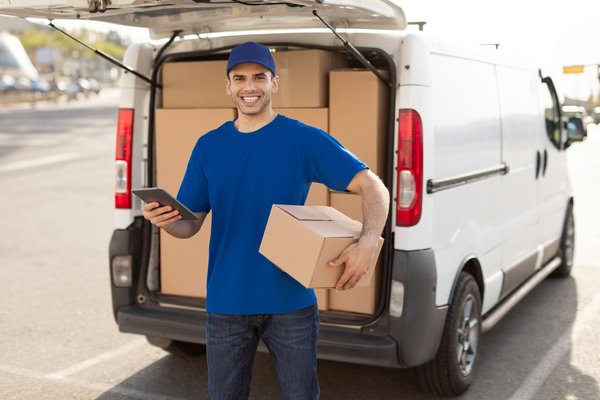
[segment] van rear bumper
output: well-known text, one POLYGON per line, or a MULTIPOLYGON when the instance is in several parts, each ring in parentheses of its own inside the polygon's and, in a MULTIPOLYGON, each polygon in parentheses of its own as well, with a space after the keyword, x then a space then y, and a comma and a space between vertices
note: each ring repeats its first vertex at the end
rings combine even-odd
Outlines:
MULTIPOLYGON (((169 309, 164 310, 143 308, 138 306, 126 306, 117 311, 117 320, 120 331, 193 343, 205 343, 205 313, 184 311, 169 309)), ((384 336, 367 335, 358 331, 341 328, 322 326, 319 334, 318 358, 324 359, 369 365, 392 367, 398 367, 397 351, 397 344, 391 337, 384 336)), ((261 343, 258 350, 268 351, 261 343)))
MULTIPOLYGON (((392 279, 404 285, 404 305, 402 315, 394 317, 389 314, 389 298, 385 298, 385 307, 380 317, 370 325, 361 327, 322 321, 320 330, 319 349, 319 358, 331 360, 377 366, 396 367, 412 366, 422 364, 434 358, 437 352, 444 327, 447 310, 447 306, 437 306, 435 300, 437 277, 434 252, 430 249, 415 251, 394 251, 392 279)), ((130 288, 127 293, 127 301, 114 301, 121 299, 114 292, 124 290, 113 286, 113 303, 116 318, 120 331, 192 343, 205 343, 204 325, 206 315, 204 311, 162 306, 160 301, 149 294, 146 304, 136 304, 130 288)), ((121 236, 127 236, 131 232, 123 231, 121 236)), ((190 303, 190 307, 202 306, 190 303)))

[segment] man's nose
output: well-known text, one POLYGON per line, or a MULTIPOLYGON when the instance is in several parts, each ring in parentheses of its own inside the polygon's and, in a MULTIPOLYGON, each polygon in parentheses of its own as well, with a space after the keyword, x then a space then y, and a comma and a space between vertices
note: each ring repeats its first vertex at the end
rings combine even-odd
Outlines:
POLYGON ((244 88, 246 90, 253 90, 256 86, 254 80, 250 79, 249 79, 245 81, 244 88))

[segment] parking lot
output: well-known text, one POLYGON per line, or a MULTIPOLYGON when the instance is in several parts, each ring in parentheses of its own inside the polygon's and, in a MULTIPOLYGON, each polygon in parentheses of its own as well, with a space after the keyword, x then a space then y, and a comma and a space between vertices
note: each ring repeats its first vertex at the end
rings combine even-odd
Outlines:
MULTIPOLYGON (((108 89, 99 96, 73 104, 39 105, 36 111, 24 107, 0 109, 0 175, 2 222, 0 233, 0 291, 3 300, 0 312, 0 399, 159 399, 207 399, 205 358, 177 358, 149 345, 143 337, 119 333, 112 317, 108 265, 108 243, 113 230, 114 144, 117 92, 108 89)), ((587 141, 573 145, 567 152, 576 197, 575 206, 577 240, 575 269, 570 279, 547 279, 491 331, 484 335, 476 382, 463 399, 600 399, 600 296, 597 283, 600 279, 600 160, 600 132, 592 130, 587 141)), ((397 370, 325 361, 319 361, 319 374, 323 399, 432 399, 419 390, 410 370, 397 370)), ((252 399, 279 398, 269 355, 260 354, 256 361, 252 399)))

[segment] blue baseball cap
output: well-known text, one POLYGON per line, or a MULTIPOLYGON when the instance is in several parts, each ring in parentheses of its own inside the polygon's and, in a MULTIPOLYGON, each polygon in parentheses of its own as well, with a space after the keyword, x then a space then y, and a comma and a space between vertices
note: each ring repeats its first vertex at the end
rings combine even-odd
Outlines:
POLYGON ((254 63, 262 65, 271 71, 275 75, 276 68, 275 67, 275 63, 271 53, 267 47, 255 42, 246 42, 233 48, 230 53, 227 64, 227 74, 229 74, 230 70, 241 63, 254 63))

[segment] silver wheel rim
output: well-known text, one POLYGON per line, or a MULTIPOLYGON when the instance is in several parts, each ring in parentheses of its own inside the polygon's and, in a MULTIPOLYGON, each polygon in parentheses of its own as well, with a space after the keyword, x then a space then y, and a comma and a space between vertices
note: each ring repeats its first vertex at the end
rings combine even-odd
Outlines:
POLYGON ((570 214, 567 224, 564 245, 564 251, 565 263, 568 267, 572 267, 574 256, 574 220, 570 214))
POLYGON ((463 376, 469 375, 472 371, 477 352, 479 337, 479 317, 478 306, 475 298, 472 294, 468 294, 463 303, 461 313, 458 329, 457 342, 456 351, 457 349, 457 359, 460 371, 463 376))

